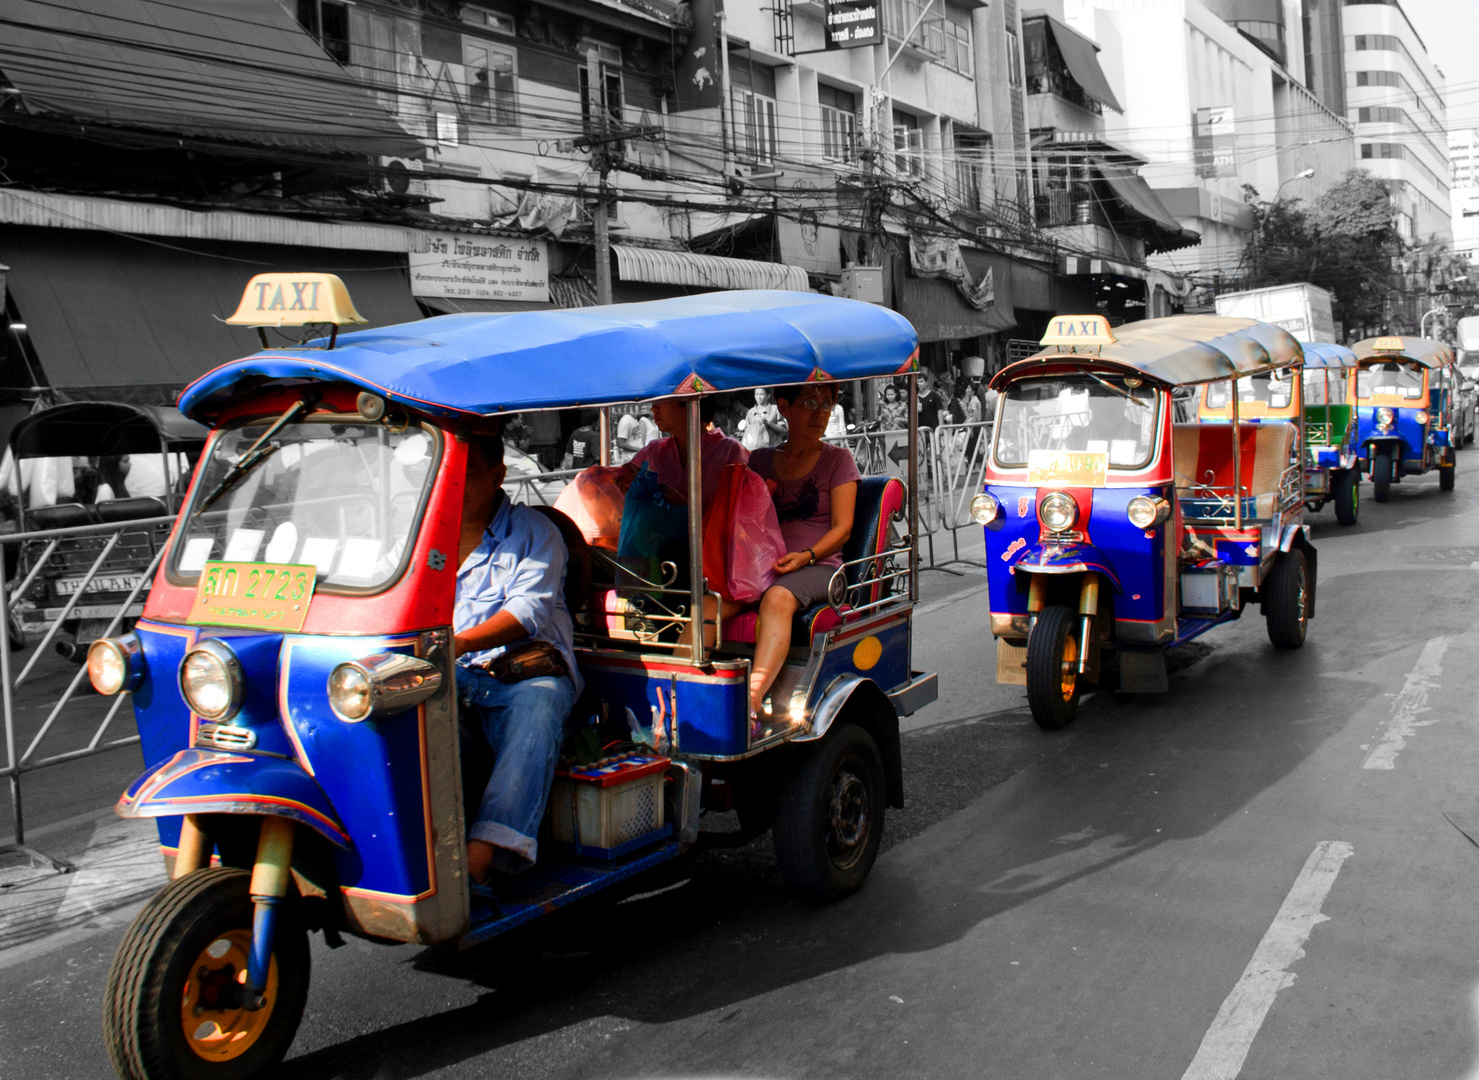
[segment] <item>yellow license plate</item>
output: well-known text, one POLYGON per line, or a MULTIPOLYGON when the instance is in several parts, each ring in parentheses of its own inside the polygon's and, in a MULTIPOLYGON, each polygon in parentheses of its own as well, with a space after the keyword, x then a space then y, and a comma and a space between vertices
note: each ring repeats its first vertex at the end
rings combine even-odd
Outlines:
POLYGON ((1107 478, 1107 454, 1094 452, 1080 452, 1045 450, 1033 450, 1029 452, 1028 471, 1028 481, 1029 485, 1060 487, 1103 487, 1107 478))
POLYGON ((211 561, 206 563, 201 574, 188 620, 191 624, 296 632, 304 626, 315 584, 316 566, 211 561))

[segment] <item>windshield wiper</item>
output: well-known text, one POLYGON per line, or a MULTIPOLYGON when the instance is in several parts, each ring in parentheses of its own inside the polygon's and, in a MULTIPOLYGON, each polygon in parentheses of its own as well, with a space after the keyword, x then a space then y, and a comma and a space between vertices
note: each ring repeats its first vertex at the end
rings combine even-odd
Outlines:
POLYGON ((251 471, 279 449, 276 444, 263 445, 277 432, 310 407, 309 401, 305 399, 296 402, 277 418, 230 468, 217 485, 200 503, 192 515, 192 520, 197 517, 231 489, 251 471))
POLYGON ((1151 408, 1148 403, 1131 394, 1128 390, 1115 386, 1091 371, 1085 371, 1084 373, 1108 389, 1133 402, 1145 408, 1151 408))

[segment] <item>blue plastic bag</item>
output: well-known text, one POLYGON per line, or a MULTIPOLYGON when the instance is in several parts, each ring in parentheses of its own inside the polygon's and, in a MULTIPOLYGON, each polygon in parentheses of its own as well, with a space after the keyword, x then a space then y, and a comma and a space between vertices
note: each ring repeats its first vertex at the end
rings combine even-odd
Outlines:
POLYGON ((685 569, 687 561, 687 507, 669 501, 656 474, 645 463, 626 492, 617 551, 618 561, 635 569, 654 583, 661 580, 660 563, 670 559, 685 569))

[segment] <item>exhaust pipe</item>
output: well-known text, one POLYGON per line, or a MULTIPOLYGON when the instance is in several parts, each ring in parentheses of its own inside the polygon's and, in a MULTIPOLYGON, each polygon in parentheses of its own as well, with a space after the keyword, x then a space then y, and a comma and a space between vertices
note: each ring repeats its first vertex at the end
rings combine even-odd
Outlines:
POLYGON ((85 645, 74 642, 66 642, 58 640, 53 644, 58 655, 64 659, 76 663, 81 663, 85 662, 90 643, 85 645))

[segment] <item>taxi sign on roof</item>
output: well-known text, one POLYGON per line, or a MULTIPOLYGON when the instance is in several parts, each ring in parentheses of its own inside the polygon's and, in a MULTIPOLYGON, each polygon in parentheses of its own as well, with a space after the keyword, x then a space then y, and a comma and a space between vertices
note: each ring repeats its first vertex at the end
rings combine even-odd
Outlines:
POLYGON ((1079 346, 1099 346, 1115 344, 1117 340, 1105 316, 1095 315, 1066 315, 1052 318, 1040 343, 1044 346, 1070 347, 1079 346))
POLYGON ((369 322, 357 312, 346 287, 337 275, 325 273, 264 273, 253 277, 246 288, 237 311, 224 321, 231 325, 258 327, 271 326, 300 326, 310 324, 361 324, 369 322))
POLYGON ((1401 337, 1382 337, 1376 339, 1373 343, 1372 347, 1374 351, 1387 351, 1400 352, 1404 350, 1404 344, 1401 337))

